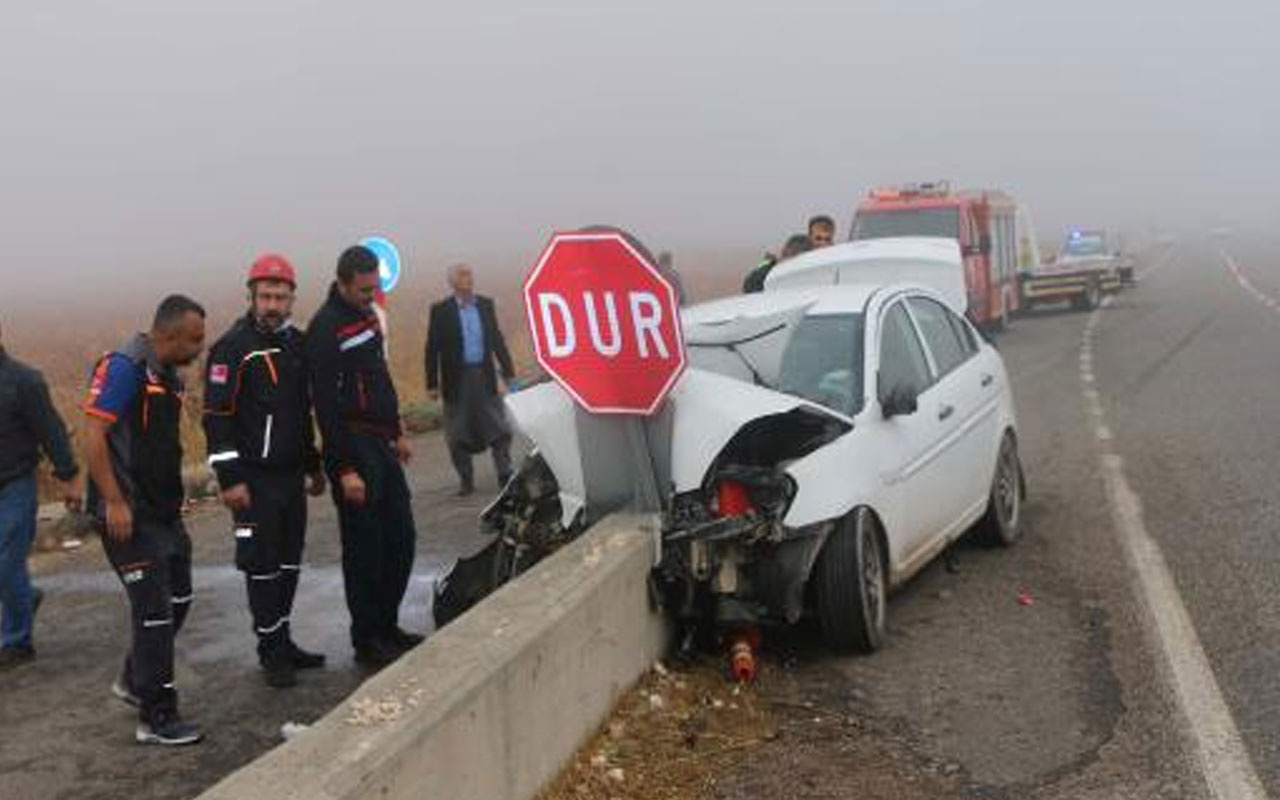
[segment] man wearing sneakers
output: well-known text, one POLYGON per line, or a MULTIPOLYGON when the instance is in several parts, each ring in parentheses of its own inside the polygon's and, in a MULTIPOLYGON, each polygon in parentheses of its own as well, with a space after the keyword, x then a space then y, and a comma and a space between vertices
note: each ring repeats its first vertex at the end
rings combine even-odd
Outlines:
POLYGON ((399 628, 398 613, 412 569, 416 537, 409 490, 402 466, 412 455, 401 429, 397 394, 387 366, 381 327, 372 307, 379 284, 379 262, 372 250, 356 245, 342 252, 327 300, 311 320, 306 339, 316 417, 323 440, 323 456, 339 518, 345 595, 351 618, 350 633, 357 663, 377 667, 387 664, 424 638, 399 628))
POLYGON ((290 635, 290 616, 299 578, 307 514, 306 494, 323 495, 325 479, 315 445, 303 334, 289 322, 297 283, 294 268, 284 257, 270 253, 254 261, 247 278, 250 308, 211 348, 207 362, 204 403, 204 425, 209 463, 216 472, 223 501, 232 512, 237 568, 245 573, 248 602, 258 643, 258 654, 266 682, 275 688, 296 685, 295 669, 322 668, 325 656, 301 650, 290 635))
POLYGON ((141 722, 136 731, 137 742, 170 745, 194 744, 202 738, 199 729, 179 717, 174 678, 174 640, 185 619, 192 600, 191 543, 181 518, 184 496, 180 426, 184 388, 175 368, 195 362, 204 346, 204 311, 196 302, 177 294, 161 301, 149 333, 136 335, 118 350, 105 354, 95 367, 86 404, 85 453, 90 478, 88 507, 104 527, 103 549, 127 592, 131 612, 132 638, 123 673, 113 688, 117 696, 139 707, 141 722))

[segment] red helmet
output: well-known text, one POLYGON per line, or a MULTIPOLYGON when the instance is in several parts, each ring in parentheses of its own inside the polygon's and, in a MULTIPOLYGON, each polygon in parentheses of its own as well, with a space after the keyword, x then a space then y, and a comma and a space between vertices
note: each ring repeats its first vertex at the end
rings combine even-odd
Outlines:
POLYGON ((259 280, 267 280, 287 282, 292 287, 296 289, 297 285, 295 270, 286 258, 277 254, 264 254, 254 261, 249 271, 246 283, 250 285, 259 280))

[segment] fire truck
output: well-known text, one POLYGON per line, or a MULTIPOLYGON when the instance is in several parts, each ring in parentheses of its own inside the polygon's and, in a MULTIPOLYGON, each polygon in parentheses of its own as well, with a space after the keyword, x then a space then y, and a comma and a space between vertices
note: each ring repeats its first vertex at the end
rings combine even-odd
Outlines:
POLYGON ((1013 196, 998 190, 952 191, 947 181, 875 188, 857 207, 850 229, 850 241, 903 236, 935 236, 958 240, 964 260, 968 315, 975 324, 991 330, 1002 330, 1019 307, 1018 273, 1026 255, 1020 241, 1034 242, 1034 234, 1020 232, 1020 221, 1025 218, 1013 196))

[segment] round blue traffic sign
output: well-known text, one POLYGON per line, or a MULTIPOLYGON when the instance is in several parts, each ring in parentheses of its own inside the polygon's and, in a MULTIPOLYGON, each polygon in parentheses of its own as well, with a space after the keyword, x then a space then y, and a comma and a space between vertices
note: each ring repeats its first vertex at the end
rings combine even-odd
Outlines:
POLYGON ((399 253, 394 244, 385 237, 377 236, 368 236, 359 243, 374 253, 378 259, 381 290, 385 293, 390 293, 398 283, 401 273, 401 261, 399 253))

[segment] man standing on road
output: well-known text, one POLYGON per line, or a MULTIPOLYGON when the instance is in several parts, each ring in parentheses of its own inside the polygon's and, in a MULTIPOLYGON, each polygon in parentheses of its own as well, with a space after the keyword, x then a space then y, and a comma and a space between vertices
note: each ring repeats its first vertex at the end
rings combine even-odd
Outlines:
POLYGON ((293 267, 283 256, 267 254, 254 261, 247 278, 250 308, 210 349, 205 380, 204 423, 209 463, 217 474, 223 501, 232 512, 237 568, 245 573, 248 601, 258 644, 258 654, 267 684, 278 688, 296 685, 295 670, 324 667, 325 656, 300 649, 290 635, 290 616, 300 574, 307 515, 307 496, 324 494, 325 481, 314 439, 309 381, 302 333, 290 323, 297 279, 293 267))
POLYGON ((428 393, 433 400, 443 396, 446 436, 451 457, 460 479, 459 496, 471 495, 474 490, 473 454, 490 447, 499 485, 505 485, 512 473, 510 450, 511 436, 500 394, 494 362, 498 363, 504 383, 514 379, 514 367, 503 336, 498 326, 493 300, 475 293, 472 269, 464 263, 449 268, 448 277, 453 295, 431 307, 425 354, 425 370, 428 393))
POLYGON ((324 465, 330 479, 341 531, 344 584, 351 621, 350 635, 358 663, 382 667, 423 640, 423 636, 404 631, 398 624, 399 609, 411 572, 417 538, 403 465, 410 460, 411 452, 402 434, 397 394, 387 367, 380 325, 371 305, 379 285, 378 260, 372 250, 356 245, 342 252, 327 300, 311 322, 306 338, 315 412, 323 440, 324 465))
POLYGON ((39 372, 10 357, 0 344, 0 608, 0 671, 32 660, 35 656, 32 633, 34 615, 42 594, 30 584, 27 561, 36 530, 37 518, 36 468, 42 449, 52 462, 60 496, 69 509, 77 508, 79 500, 74 480, 78 472, 64 424, 51 402, 47 386, 39 372))
POLYGON ((833 245, 835 233, 835 222, 830 216, 823 214, 812 217, 809 221, 807 227, 810 249, 816 249, 833 245))
POLYGON ((193 597, 191 579, 191 543, 181 517, 184 496, 180 426, 184 389, 176 369, 196 361, 204 344, 204 311, 196 302, 182 295, 170 295, 159 304, 150 332, 136 335, 119 350, 106 354, 95 367, 86 404, 85 453, 90 479, 89 508, 104 526, 103 549, 127 592, 131 610, 132 640, 122 674, 112 688, 119 699, 140 708, 141 723, 135 733, 136 742, 169 745, 192 745, 203 737, 197 727, 180 719, 174 680, 174 640, 188 613, 193 597))

